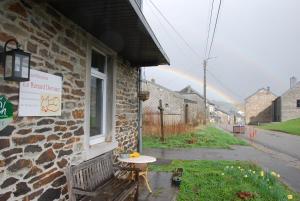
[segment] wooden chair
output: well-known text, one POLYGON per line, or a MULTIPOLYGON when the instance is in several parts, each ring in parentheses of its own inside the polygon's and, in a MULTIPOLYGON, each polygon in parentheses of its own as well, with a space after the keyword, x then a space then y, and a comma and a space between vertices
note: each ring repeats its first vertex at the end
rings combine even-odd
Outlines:
POLYGON ((74 166, 70 166, 67 172, 68 185, 69 195, 71 201, 121 201, 125 200, 136 191, 135 196, 135 200, 137 201, 138 197, 138 180, 139 170, 132 168, 118 168, 122 171, 136 171, 136 178, 132 180, 128 179, 121 179, 117 177, 116 172, 113 165, 113 156, 112 151, 104 154, 90 160, 86 161, 74 166))

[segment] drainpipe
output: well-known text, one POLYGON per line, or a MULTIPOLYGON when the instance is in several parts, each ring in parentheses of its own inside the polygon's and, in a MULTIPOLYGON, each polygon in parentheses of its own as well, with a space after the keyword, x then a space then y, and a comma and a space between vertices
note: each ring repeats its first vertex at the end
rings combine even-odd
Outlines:
MULTIPOLYGON (((138 152, 141 153, 142 153, 142 112, 143 114, 142 107, 142 102, 138 97, 138 152)), ((141 67, 140 69, 139 67, 138 72, 138 94, 140 93, 142 86, 141 67)))

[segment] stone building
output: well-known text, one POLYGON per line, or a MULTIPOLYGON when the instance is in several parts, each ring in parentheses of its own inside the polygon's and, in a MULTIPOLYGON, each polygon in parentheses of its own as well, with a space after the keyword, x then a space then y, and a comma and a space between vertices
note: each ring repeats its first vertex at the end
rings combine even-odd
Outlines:
POLYGON ((223 125, 229 125, 233 124, 233 117, 230 113, 223 110, 219 108, 216 108, 215 111, 216 115, 214 121, 216 123, 223 125))
POLYGON ((269 87, 267 88, 263 88, 258 90, 253 94, 247 98, 245 100, 245 118, 246 124, 256 124, 261 123, 272 122, 272 101, 274 101, 277 97, 276 95, 271 92, 269 87))
POLYGON ((68 166, 94 157, 111 150, 115 150, 116 155, 120 150, 135 150, 137 145, 138 119, 138 106, 139 102, 137 94, 140 66, 153 66, 170 63, 167 58, 146 21, 140 9, 135 1, 75 0, 71 2, 66 0, 52 1, 39 1, 1 0, 0 5, 0 43, 1 47, 8 39, 16 39, 21 45, 21 49, 31 54, 31 70, 41 71, 50 75, 57 75, 62 78, 61 115, 55 116, 21 116, 18 111, 20 83, 3 79, 4 69, 0 66, 0 95, 6 97, 13 105, 13 121, 6 127, 0 131, 0 200, 36 200, 40 201, 57 200, 68 200, 68 195, 65 172, 68 166))
POLYGON ((196 103, 196 107, 192 108, 192 107, 189 108, 190 110, 193 114, 193 118, 197 118, 199 122, 203 122, 204 121, 205 113, 205 107, 204 98, 200 93, 195 90, 190 86, 188 86, 179 91, 180 94, 187 99, 195 102, 196 103))
POLYGON ((290 80, 290 89, 288 90, 275 100, 274 99, 272 107, 273 111, 273 121, 277 122, 278 121, 285 121, 293 119, 300 118, 300 82, 297 82, 297 79, 293 76, 290 80))
POLYGON ((203 106, 198 99, 199 95, 197 95, 194 98, 195 91, 188 93, 180 91, 180 92, 173 91, 156 83, 155 84, 155 80, 150 81, 143 81, 143 89, 150 92, 150 97, 147 101, 143 102, 143 107, 144 115, 154 115, 158 122, 159 118, 159 109, 158 111, 159 104, 159 100, 162 100, 162 105, 164 109, 164 122, 166 125, 170 125, 178 123, 191 124, 196 124, 201 122, 202 114, 203 116, 203 111, 201 110, 203 106))
POLYGON ((162 106, 164 109, 164 122, 166 125, 176 123, 183 123, 184 121, 184 97, 180 96, 181 95, 156 83, 155 84, 155 80, 149 81, 144 80, 143 83, 142 88, 145 90, 149 91, 150 93, 149 99, 143 102, 143 110, 144 115, 153 115, 155 120, 159 121, 159 109, 158 109, 160 99, 162 102, 162 106))

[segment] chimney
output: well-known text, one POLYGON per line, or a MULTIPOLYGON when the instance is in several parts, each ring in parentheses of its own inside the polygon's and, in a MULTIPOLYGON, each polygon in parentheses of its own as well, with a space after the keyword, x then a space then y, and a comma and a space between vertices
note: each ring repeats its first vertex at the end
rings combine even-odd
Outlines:
POLYGON ((297 82, 297 78, 294 76, 290 78, 290 89, 294 87, 295 86, 297 82))
POLYGON ((269 93, 270 91, 270 87, 268 85, 267 90, 269 93))

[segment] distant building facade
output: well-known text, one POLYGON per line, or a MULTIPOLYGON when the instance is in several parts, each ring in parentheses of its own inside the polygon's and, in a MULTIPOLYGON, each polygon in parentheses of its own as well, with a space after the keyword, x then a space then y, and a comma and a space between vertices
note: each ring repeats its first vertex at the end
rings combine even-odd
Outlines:
POLYGON ((245 118, 246 124, 256 124, 263 123, 272 122, 273 118, 272 111, 272 103, 277 97, 276 95, 271 92, 269 87, 265 88, 260 89, 253 94, 247 98, 245 100, 245 118))
POLYGON ((216 121, 217 114, 216 111, 216 105, 214 103, 208 102, 208 106, 209 118, 209 122, 211 123, 215 123, 216 121))
POLYGON ((220 124, 225 125, 233 124, 233 116, 227 112, 219 108, 216 108, 215 113, 216 113, 215 120, 214 119, 215 123, 216 123, 220 124))
POLYGON ((173 91, 156 83, 155 84, 155 80, 149 81, 144 80, 142 84, 142 89, 150 92, 149 99, 143 102, 143 112, 146 120, 147 116, 151 116, 159 122, 159 109, 158 109, 160 99, 162 102, 162 106, 164 110, 164 124, 168 125, 180 123, 187 124, 197 124, 202 122, 204 113, 204 105, 198 97, 198 95, 178 92, 173 91))
POLYGON ((290 89, 288 90, 283 94, 275 100, 274 100, 272 105, 273 117, 273 121, 278 121, 276 122, 291 120, 291 119, 300 118, 300 82, 297 82, 297 79, 293 76, 290 80, 290 89))
POLYGON ((179 91, 179 95, 180 94, 187 100, 188 100, 192 101, 196 103, 196 105, 191 105, 191 107, 190 108, 187 104, 186 106, 189 110, 192 116, 192 118, 197 118, 199 122, 200 121, 203 121, 205 116, 205 108, 204 97, 190 86, 188 86, 179 91))

